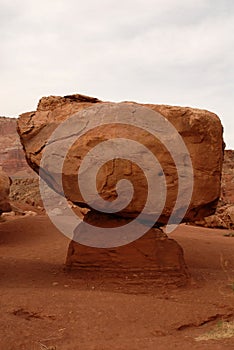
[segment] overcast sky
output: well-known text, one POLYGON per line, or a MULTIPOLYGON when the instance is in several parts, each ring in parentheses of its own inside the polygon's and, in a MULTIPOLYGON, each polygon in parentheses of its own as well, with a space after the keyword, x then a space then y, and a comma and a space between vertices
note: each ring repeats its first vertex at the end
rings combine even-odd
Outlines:
POLYGON ((82 93, 105 100, 116 101, 127 100, 197 107, 211 110, 219 115, 225 128, 225 140, 228 148, 234 148, 234 0, 113 0, 22 0, 18 1, 0 0, 0 36, 1 40, 0 67, 1 88, 0 103, 0 116, 17 116, 22 112, 35 110, 40 97, 51 95, 63 95, 75 93, 82 93))

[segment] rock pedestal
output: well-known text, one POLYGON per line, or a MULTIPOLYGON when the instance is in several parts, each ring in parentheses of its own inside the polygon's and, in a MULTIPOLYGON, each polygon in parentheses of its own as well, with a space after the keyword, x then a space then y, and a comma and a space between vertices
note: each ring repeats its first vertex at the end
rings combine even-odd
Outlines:
MULTIPOLYGON (((159 228, 151 228, 144 236, 137 240, 126 245, 110 249, 89 247, 78 243, 74 240, 70 242, 66 261, 66 265, 69 270, 81 271, 85 270, 93 273, 93 277, 97 271, 102 271, 103 276, 110 274, 117 277, 125 274, 129 277, 141 274, 141 277, 152 279, 158 285, 183 285, 189 280, 189 274, 184 259, 184 255, 182 249, 175 240, 168 238, 166 234, 159 228)), ((108 228, 120 225, 127 224, 127 221, 122 218, 117 219, 104 214, 98 215, 95 213, 90 212, 84 217, 84 221, 91 225, 100 226, 108 228)), ((86 227, 81 223, 77 229, 77 234, 85 233, 86 227)))

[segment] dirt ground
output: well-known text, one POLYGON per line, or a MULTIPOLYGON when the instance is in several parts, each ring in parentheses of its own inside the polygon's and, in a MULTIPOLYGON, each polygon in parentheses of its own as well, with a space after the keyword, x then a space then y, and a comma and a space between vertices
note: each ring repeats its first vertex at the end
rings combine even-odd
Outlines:
POLYGON ((130 289, 126 276, 117 280, 113 278, 104 279, 100 271, 96 277, 87 273, 75 274, 64 270, 64 266, 69 240, 57 231, 46 216, 33 216, 0 223, 0 350, 131 350, 210 349, 215 350, 234 349, 234 337, 217 340, 196 340, 196 338, 220 326, 226 321, 234 322, 234 237, 224 237, 224 231, 181 225, 172 235, 183 247, 187 264, 192 276, 190 285, 177 289, 145 289, 139 276, 130 289))

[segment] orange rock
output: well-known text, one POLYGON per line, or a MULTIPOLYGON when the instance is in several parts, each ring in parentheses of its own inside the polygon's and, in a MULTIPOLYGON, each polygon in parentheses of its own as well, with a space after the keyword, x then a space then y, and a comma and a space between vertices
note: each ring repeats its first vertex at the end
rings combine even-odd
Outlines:
MULTIPOLYGON (((175 240, 169 238, 163 233, 161 229, 156 228, 152 228, 141 238, 129 244, 123 246, 110 249, 88 247, 80 244, 75 241, 71 241, 68 251, 66 265, 69 269, 79 271, 84 270, 95 274, 95 271, 102 271, 103 274, 106 273, 116 274, 122 276, 126 273, 130 278, 135 274, 142 273, 145 277, 155 281, 157 285, 163 284, 182 285, 188 282, 190 276, 184 260, 183 250, 175 240)), ((94 226, 113 227, 126 224, 128 220, 121 218, 115 218, 105 214, 98 214, 91 211, 85 216, 84 221, 94 226)), ((77 230, 77 234, 85 233, 86 227, 81 223, 77 230)))
POLYGON ((12 118, 0 117, 0 165, 5 172, 10 176, 19 177, 29 177, 36 176, 32 169, 28 165, 26 161, 22 146, 20 142, 19 136, 16 129, 17 123, 17 118, 12 118))
POLYGON ((232 150, 225 150, 224 154, 224 158, 222 176, 222 184, 221 199, 224 203, 225 204, 234 204, 234 151, 232 150))
MULTIPOLYGON (((143 271, 148 277, 156 279, 159 283, 185 284, 189 277, 181 247, 173 240, 169 239, 159 228, 152 228, 142 237, 124 246, 106 249, 89 247, 77 243, 77 235, 87 233, 88 225, 105 227, 108 234, 108 228, 124 225, 140 214, 147 201, 149 183, 159 183, 164 174, 166 191, 166 200, 160 213, 157 204, 163 197, 160 191, 153 193, 156 200, 155 205, 141 223, 146 226, 152 215, 160 214, 155 226, 160 226, 167 223, 172 213, 178 196, 181 171, 185 170, 183 180, 185 184, 176 214, 179 218, 186 205, 186 195, 194 185, 191 200, 183 221, 195 221, 214 213, 220 195, 221 175, 223 156, 223 129, 219 119, 213 112, 185 107, 176 107, 161 105, 127 103, 115 104, 80 95, 57 97, 51 96, 40 100, 37 111, 21 115, 18 121, 18 130, 28 163, 37 173, 41 167, 40 174, 53 190, 61 193, 60 179, 62 174, 63 188, 67 199, 83 208, 89 208, 96 204, 96 198, 91 195, 89 205, 78 187, 77 177, 80 166, 84 175, 83 183, 87 192, 91 184, 92 167, 87 166, 83 170, 82 165, 88 153, 104 141, 111 140, 109 149, 94 156, 94 160, 101 161, 103 155, 118 154, 112 139, 125 139, 134 141, 144 146, 143 151, 132 152, 131 144, 125 149, 126 157, 111 158, 99 167, 94 184, 100 197, 114 207, 117 196, 117 184, 119 180, 130 180, 134 188, 132 200, 115 215, 105 214, 92 210, 84 215, 84 220, 76 229, 69 247, 66 263, 68 267, 86 271, 90 269, 118 273, 143 271), (84 129, 90 118, 99 124, 103 117, 130 113, 133 121, 137 113, 148 126, 148 130, 122 123, 115 125, 108 123, 91 130, 73 140, 72 136, 76 136, 76 123, 66 135, 61 134, 45 147, 53 132, 66 120, 77 112, 81 112, 75 122, 84 129), (146 156, 146 149, 151 151, 161 165, 155 174, 154 163, 151 157, 147 165, 148 179, 137 162, 131 161, 126 155, 133 153, 143 160, 146 156), (188 155, 183 148, 174 149, 179 157, 178 163, 172 156, 173 148, 168 149, 168 144, 176 145, 181 137, 187 147, 188 155), (59 167, 64 149, 64 140, 72 140, 62 168, 59 167), (148 115, 154 116, 159 139, 152 135, 148 115), (189 181, 191 173, 190 168, 187 175, 189 155, 192 163, 194 184, 189 181), (177 134, 165 133, 164 127, 171 123, 177 134), (164 123, 162 127, 155 111, 161 114, 164 123), (41 163, 42 155, 46 153, 48 157, 41 163), (164 137, 164 142, 160 142, 160 137, 164 137)), ((126 199, 126 194, 124 190, 119 197, 126 199)))
MULTIPOLYGON (((175 107, 164 105, 147 104, 143 105, 132 103, 128 105, 137 109, 143 106, 160 113, 173 124, 183 139, 186 145, 191 158, 194 174, 194 189, 189 208, 183 221, 195 221, 214 213, 220 194, 220 183, 223 155, 222 126, 218 117, 213 113, 203 110, 186 107, 175 107)), ((149 133, 130 126, 122 125, 115 127, 111 125, 105 125, 88 132, 73 144, 66 158, 63 169, 63 181, 66 197, 73 202, 82 206, 88 206, 83 198, 77 184, 77 172, 83 158, 92 148, 101 142, 114 137, 120 137, 134 140, 144 145, 156 155, 161 165, 165 175, 167 187, 166 204, 158 221, 162 224, 166 224, 174 207, 178 192, 178 175, 175 164, 165 146, 149 133)), ((35 171, 39 172, 40 162, 46 143, 54 130, 65 120, 75 113, 83 110, 88 111, 88 107, 114 105, 109 103, 104 103, 94 98, 78 95, 56 97, 52 96, 41 99, 38 105, 37 111, 21 115, 18 121, 18 130, 28 162, 35 171)), ((116 197, 116 182, 122 178, 130 180, 134 187, 133 200, 119 214, 125 217, 134 217, 140 213, 145 204, 147 193, 147 183, 144 175, 138 166, 127 161, 117 159, 106 163, 98 172, 97 185, 99 194, 108 201, 113 201, 116 197)), ((54 167, 49 177, 44 171, 44 178, 55 190, 59 191, 57 180, 59 175, 54 167)), ((60 148, 60 141, 51 146, 51 155, 60 148)), ((184 196, 192 185, 188 182, 184 192, 184 196)), ((178 217, 184 204, 182 199, 181 206, 178 210, 178 217)), ((182 159, 187 156, 180 154, 182 159)), ((152 169, 151 177, 155 176, 152 169)), ((180 167, 184 166, 182 160, 180 167)), ((48 167, 51 160, 48 159, 48 167)))

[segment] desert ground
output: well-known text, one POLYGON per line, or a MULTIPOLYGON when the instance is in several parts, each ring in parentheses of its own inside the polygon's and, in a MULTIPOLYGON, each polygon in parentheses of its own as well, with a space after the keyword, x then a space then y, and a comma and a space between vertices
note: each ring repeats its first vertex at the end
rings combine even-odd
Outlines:
POLYGON ((184 249, 185 258, 191 275, 191 281, 186 287, 174 288, 158 288, 146 286, 140 276, 135 276, 133 281, 130 277, 120 275, 116 277, 106 276, 101 271, 85 272, 68 272, 64 267, 69 240, 56 229, 45 215, 39 215, 32 217, 10 218, 0 224, 0 309, 1 316, 0 331, 0 350, 7 350, 116 350, 138 350, 203 349, 221 350, 234 348, 234 332, 233 328, 234 312, 234 237, 225 236, 226 230, 220 230, 181 225, 172 235, 184 249))

